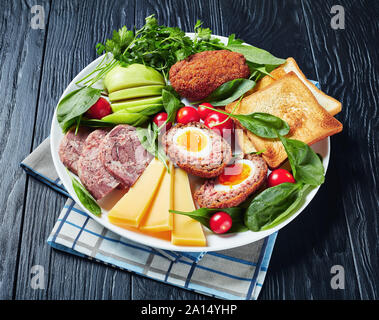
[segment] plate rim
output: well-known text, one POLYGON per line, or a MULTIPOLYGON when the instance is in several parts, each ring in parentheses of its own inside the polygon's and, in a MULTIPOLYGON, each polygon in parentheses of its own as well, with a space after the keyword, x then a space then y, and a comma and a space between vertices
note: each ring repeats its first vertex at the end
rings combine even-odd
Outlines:
MULTIPOLYGON (((55 133, 58 129, 63 138, 63 136, 56 117, 57 107, 62 98, 68 93, 75 89, 76 83, 82 76, 82 74, 96 66, 96 62, 100 62, 104 55, 102 55, 85 66, 74 78, 67 86, 63 92, 54 110, 50 131, 50 151, 57 174, 72 199, 80 206, 81 210, 103 226, 103 227, 128 240, 133 241, 142 245, 165 250, 192 252, 205 252, 225 250, 246 245, 260 240, 276 232, 284 227, 301 214, 310 203, 316 195, 321 185, 314 188, 307 196, 304 203, 299 210, 290 217, 273 228, 263 231, 254 232, 249 230, 245 233, 253 233, 257 236, 252 239, 247 238, 233 241, 226 245, 215 245, 202 247, 190 246, 176 246, 165 240, 159 239, 113 225, 109 222, 89 212, 81 203, 73 190, 71 183, 68 184, 69 176, 66 170, 61 170, 59 166, 63 166, 59 158, 58 152, 59 144, 55 143, 55 133), (143 240, 147 237, 156 240, 158 244, 153 244, 149 241, 143 240)), ((324 174, 326 174, 329 164, 331 149, 331 143, 330 136, 320 142, 326 143, 326 157, 323 158, 324 174)), ((213 235, 219 238, 227 238, 236 234, 228 234, 226 235, 213 235)), ((227 41, 227 37, 212 35, 212 37, 218 38, 223 41, 227 41)), ((213 234, 203 227, 206 237, 213 234)), ((191 37, 195 33, 185 33, 191 37)))

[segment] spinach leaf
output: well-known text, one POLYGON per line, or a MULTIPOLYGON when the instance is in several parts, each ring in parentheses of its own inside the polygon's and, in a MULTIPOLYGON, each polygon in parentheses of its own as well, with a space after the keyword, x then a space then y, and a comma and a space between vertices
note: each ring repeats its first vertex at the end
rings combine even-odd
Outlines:
POLYGON ((263 227, 271 223, 280 215, 290 208, 290 207, 300 195, 300 191, 302 187, 302 184, 282 183, 282 184, 266 189, 252 200, 245 214, 245 224, 251 231, 261 231, 263 227))
POLYGON ((85 113, 100 97, 101 93, 101 89, 95 89, 91 87, 83 87, 73 91, 65 96, 59 103, 57 109, 57 119, 63 131, 66 132, 73 124, 77 122, 77 118, 85 113))
POLYGON ((253 46, 249 46, 235 43, 228 44, 225 48, 231 51, 240 53, 244 55, 245 59, 249 62, 256 64, 265 65, 275 65, 277 66, 285 63, 286 59, 277 58, 267 51, 253 46))
POLYGON ((176 112, 184 105, 181 101, 172 87, 168 86, 166 88, 162 89, 162 102, 165 110, 167 114, 167 119, 165 123, 170 122, 175 122, 176 112))
POLYGON ((266 113, 257 112, 245 115, 241 114, 233 114, 220 110, 205 106, 205 108, 225 114, 231 117, 236 119, 240 122, 242 126, 256 135, 265 138, 279 138, 278 134, 281 135, 285 135, 289 133, 290 128, 287 122, 273 115, 266 113))
POLYGON ((244 94, 253 88, 256 84, 254 81, 246 79, 236 79, 227 82, 223 84, 216 89, 205 99, 200 102, 208 102, 214 106, 224 106, 236 100, 244 94))
POLYGON ((70 173, 69 175, 72 181, 72 185, 75 192, 82 205, 92 213, 97 216, 101 216, 101 208, 93 198, 89 192, 83 187, 79 181, 74 178, 70 173))
POLYGON ((270 229, 276 226, 284 221, 294 214, 304 202, 306 194, 314 188, 314 186, 308 185, 303 185, 303 187, 299 190, 298 195, 294 202, 288 207, 288 209, 278 216, 270 223, 264 225, 261 229, 261 230, 265 230, 270 229))
POLYGON ((315 152, 305 143, 301 141, 292 139, 285 138, 280 136, 280 139, 284 147, 288 157, 294 177, 296 181, 315 186, 321 185, 325 181, 324 172, 324 168, 322 162, 315 152))
POLYGON ((225 233, 243 232, 248 230, 244 223, 244 215, 245 209, 241 207, 233 207, 231 208, 217 209, 205 208, 201 208, 197 210, 190 212, 185 212, 173 210, 168 210, 172 213, 185 215, 190 217, 198 221, 209 229, 211 230, 210 227, 209 222, 213 214, 217 212, 222 211, 230 215, 232 219, 232 228, 225 233))

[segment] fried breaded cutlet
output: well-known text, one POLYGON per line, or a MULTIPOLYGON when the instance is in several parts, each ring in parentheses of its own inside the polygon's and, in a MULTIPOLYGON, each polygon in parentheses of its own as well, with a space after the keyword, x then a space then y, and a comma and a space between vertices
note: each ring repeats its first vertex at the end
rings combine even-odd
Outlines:
POLYGON ((172 66, 169 72, 169 79, 174 89, 183 97, 192 101, 196 101, 204 99, 218 87, 224 83, 239 78, 248 78, 250 74, 249 68, 243 55, 238 53, 225 50, 219 50, 215 51, 206 51, 192 55, 186 59, 178 62, 172 66))

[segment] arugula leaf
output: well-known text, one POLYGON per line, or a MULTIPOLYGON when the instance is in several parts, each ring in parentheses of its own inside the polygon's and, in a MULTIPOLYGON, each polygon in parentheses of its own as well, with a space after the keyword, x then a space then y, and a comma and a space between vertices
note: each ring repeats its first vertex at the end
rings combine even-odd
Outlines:
POLYGON ((245 209, 240 207, 233 207, 231 208, 216 209, 206 208, 202 208, 189 212, 185 212, 173 210, 168 210, 172 213, 185 215, 190 217, 198 221, 209 229, 211 230, 210 227, 209 222, 213 214, 217 212, 222 211, 230 215, 232 219, 232 226, 230 230, 225 233, 243 232, 248 230, 244 223, 244 213, 245 209))
POLYGON ((205 99, 200 102, 208 102, 214 106, 224 106, 236 100, 244 94, 253 88, 256 84, 254 81, 246 79, 234 79, 223 84, 216 89, 205 99))
POLYGON ((301 141, 292 139, 285 138, 280 135, 280 139, 284 147, 288 157, 294 177, 296 181, 315 186, 321 185, 325 181, 324 172, 324 168, 322 162, 316 153, 305 143, 301 141))
POLYGON ((89 192, 83 187, 81 183, 72 176, 67 170, 68 173, 71 179, 73 188, 76 194, 82 205, 92 213, 97 216, 101 216, 101 208, 93 198, 89 192))
POLYGON ((101 93, 101 89, 95 89, 91 87, 83 87, 73 91, 66 95, 59 103, 57 109, 57 119, 63 131, 66 132, 73 124, 77 122, 79 116, 83 115, 100 97, 101 93))
POLYGON ((252 63, 262 65, 274 65, 278 66, 285 63, 286 59, 277 58, 267 51, 256 47, 240 44, 233 43, 226 46, 226 49, 243 54, 246 60, 252 63))
POLYGON ((270 224, 280 215, 288 210, 295 201, 296 199, 300 197, 300 191, 302 187, 302 184, 282 183, 282 184, 266 189, 252 200, 246 212, 244 221, 246 226, 253 231, 261 231, 263 227, 270 224))

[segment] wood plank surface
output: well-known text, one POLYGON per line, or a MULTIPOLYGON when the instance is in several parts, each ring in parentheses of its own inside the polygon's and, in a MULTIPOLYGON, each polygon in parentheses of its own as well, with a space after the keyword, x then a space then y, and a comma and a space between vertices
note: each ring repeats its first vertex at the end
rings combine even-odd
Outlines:
POLYGON ((378 111, 379 67, 378 62, 379 2, 343 0, 338 3, 345 8, 345 30, 333 30, 330 24, 333 1, 217 0, 200 1, 150 0, 64 0, 38 1, 45 9, 46 29, 34 31, 30 26, 32 1, 6 1, 0 16, 0 92, 4 98, 0 114, 0 175, 3 179, 0 200, 0 299, 207 299, 207 297, 51 249, 46 242, 66 199, 44 185, 26 176, 18 166, 21 160, 49 135, 51 119, 59 97, 74 76, 96 57, 95 44, 111 36, 113 30, 124 25, 142 27, 146 16, 154 13, 161 24, 179 27, 190 33, 198 18, 216 34, 227 36, 232 33, 249 43, 267 50, 280 57, 293 56, 308 78, 319 80, 324 91, 343 102, 343 111, 336 117, 344 124, 344 132, 331 138, 332 152, 325 183, 311 203, 303 213, 279 233, 260 299, 378 299, 378 202, 378 111), (30 286, 30 270, 33 265, 42 265, 45 270, 45 290, 33 290, 30 286), (345 271, 345 290, 333 290, 330 285, 332 265, 342 265, 345 271))
MULTIPOLYGON (((10 0, 2 2, 2 8, 0 12, 0 90, 2 104, 0 110, 0 175, 1 179, 0 214, 0 299, 12 299, 16 278, 16 271, 19 263, 17 254, 23 239, 22 226, 23 228, 24 201, 27 181, 31 180, 19 169, 19 163, 30 153, 38 101, 38 96, 45 35, 45 30, 33 30, 30 26, 32 1, 15 1, 10 0)), ((50 14, 48 1, 40 1, 44 6, 46 15, 50 14)))

